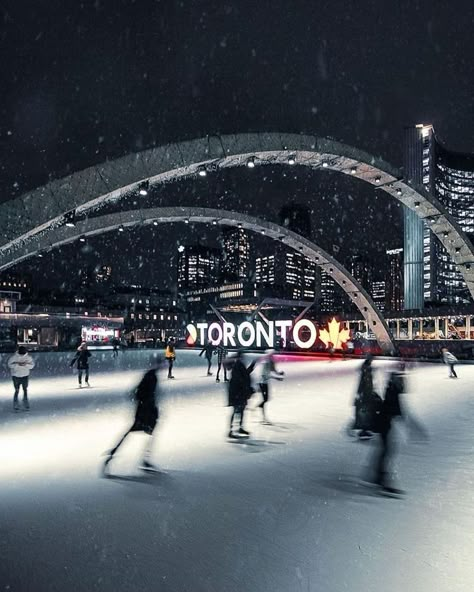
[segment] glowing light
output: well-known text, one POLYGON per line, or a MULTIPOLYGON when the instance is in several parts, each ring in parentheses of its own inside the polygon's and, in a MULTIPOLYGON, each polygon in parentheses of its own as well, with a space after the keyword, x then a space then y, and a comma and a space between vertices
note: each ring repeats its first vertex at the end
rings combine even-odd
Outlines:
POLYGON ((186 338, 186 343, 191 346, 195 344, 197 340, 197 331, 196 327, 192 324, 188 324, 186 328, 188 335, 186 338))
POLYGON ((86 242, 86 240, 85 236, 81 236, 79 239, 80 242, 86 242))
POLYGON ((288 159, 288 163, 289 165, 293 165, 297 162, 296 161, 294 156, 289 156, 288 159))
POLYGON ((254 157, 250 157, 247 161, 247 167, 250 168, 254 168, 255 166, 255 159, 254 157))
POLYGON ((354 174, 352 175, 356 174, 357 170, 355 167, 352 167, 351 170, 351 174, 354 174))
POLYGON ((202 177, 206 177, 207 176, 207 172, 205 167, 204 166, 200 166, 198 169, 198 175, 202 177))
POLYGON ((327 168, 329 165, 327 161, 323 161, 322 164, 323 168, 327 168))
POLYGON ((145 196, 148 195, 149 183, 148 181, 143 181, 139 186, 139 193, 141 196, 145 196))
POLYGON ((347 329, 341 329, 341 323, 334 318, 328 323, 328 330, 322 328, 319 332, 319 338, 328 348, 330 343, 336 350, 350 339, 350 331, 347 329))

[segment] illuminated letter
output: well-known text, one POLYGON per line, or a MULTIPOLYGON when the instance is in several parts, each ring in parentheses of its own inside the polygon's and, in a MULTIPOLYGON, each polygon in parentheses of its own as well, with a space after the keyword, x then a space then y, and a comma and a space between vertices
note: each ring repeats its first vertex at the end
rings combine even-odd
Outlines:
POLYGON ((255 337, 255 329, 253 325, 249 322, 245 321, 238 326, 237 334, 240 345, 247 347, 254 343, 255 337), (249 329, 250 335, 248 339, 244 339, 243 334, 245 329, 249 329))
POLYGON ((280 328, 281 332, 281 337, 285 344, 287 343, 287 330, 291 328, 292 324, 292 321, 288 320, 279 320, 275 321, 275 328, 280 328))
POLYGON ((205 341, 205 335, 204 331, 207 329, 208 325, 207 323, 197 323, 197 327, 199 331, 199 341, 201 345, 204 345, 205 341))
POLYGON ((265 328, 263 323, 257 320, 256 327, 256 347, 262 347, 261 341, 263 336, 266 343, 267 348, 274 348, 274 321, 268 321, 268 323, 265 323, 267 326, 267 331, 265 334, 265 328))
POLYGON ((223 329, 223 338, 224 346, 233 345, 231 346, 236 347, 235 336, 235 327, 232 323, 224 322, 223 329))
POLYGON ((296 345, 301 348, 306 349, 310 348, 316 340, 317 336, 317 331, 314 325, 310 320, 302 319, 296 323, 293 332, 293 339, 296 345), (310 332, 310 338, 306 341, 302 341, 299 336, 299 330, 304 327, 308 328, 310 332))
POLYGON ((213 344, 211 345, 217 346, 222 341, 223 333, 222 327, 216 321, 209 326, 207 335, 208 337, 208 341, 209 341, 213 344), (214 339, 212 335, 216 330, 218 335, 216 339, 214 339))

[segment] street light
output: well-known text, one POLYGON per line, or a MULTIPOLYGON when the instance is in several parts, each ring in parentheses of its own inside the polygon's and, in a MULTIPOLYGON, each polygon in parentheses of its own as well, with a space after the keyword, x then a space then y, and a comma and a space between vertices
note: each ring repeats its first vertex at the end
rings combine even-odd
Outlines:
POLYGON ((139 185, 139 193, 141 196, 145 196, 148 195, 149 185, 149 181, 148 180, 141 182, 139 185))
POLYGON ((76 214, 75 210, 71 210, 73 211, 68 212, 64 215, 65 223, 66 227, 75 227, 76 223, 76 214))

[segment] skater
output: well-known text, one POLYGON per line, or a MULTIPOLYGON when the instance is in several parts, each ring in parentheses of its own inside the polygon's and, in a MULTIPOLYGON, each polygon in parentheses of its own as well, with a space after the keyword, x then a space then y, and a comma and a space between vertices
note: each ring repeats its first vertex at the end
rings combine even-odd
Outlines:
MULTIPOLYGON (((158 384, 157 371, 161 365, 159 358, 155 356, 150 359, 151 367, 144 375, 134 393, 134 401, 136 406, 134 423, 132 425, 121 438, 114 448, 109 451, 103 466, 103 471, 106 475, 107 468, 112 459, 119 448, 131 432, 141 431, 152 436, 159 416, 156 393, 158 384)), ((145 471, 156 471, 157 469, 149 460, 152 442, 150 438, 144 452, 144 456, 139 468, 145 471)))
POLYGON ((274 358, 275 350, 271 349, 266 351, 264 356, 260 360, 262 363, 261 379, 259 385, 263 400, 258 406, 262 411, 262 424, 271 425, 271 423, 268 419, 265 412, 265 406, 269 399, 269 385, 270 379, 283 380, 284 372, 276 370, 274 358))
POLYGON ((8 366, 10 370, 14 387, 13 407, 15 411, 19 411, 18 396, 20 388, 22 386, 23 394, 23 409, 27 411, 30 409, 28 397, 28 385, 30 372, 35 366, 35 362, 24 346, 19 346, 16 353, 11 356, 8 361, 8 366))
POLYGON ((207 375, 212 376, 211 368, 212 364, 212 357, 215 349, 212 343, 208 342, 203 348, 199 354, 200 358, 205 352, 205 356, 208 363, 207 375))
POLYGON ((367 440, 373 437, 372 436, 368 429, 364 419, 367 415, 366 411, 370 404, 370 400, 373 393, 373 373, 372 366, 373 356, 368 353, 361 367, 360 374, 360 378, 356 396, 354 401, 355 413, 355 419, 352 429, 360 429, 358 436, 360 440, 367 440))
POLYGON ((399 417, 404 417, 402 406, 400 400, 400 395, 406 391, 405 386, 405 364, 400 362, 396 370, 390 375, 381 409, 373 426, 373 430, 379 434, 378 441, 378 450, 374 456, 373 473, 371 481, 389 493, 403 493, 401 490, 394 488, 389 479, 389 468, 393 456, 394 450, 392 427, 393 420, 399 417))
POLYGON ((82 380, 83 372, 85 375, 85 382, 88 387, 90 387, 89 380, 89 359, 91 355, 85 342, 82 342, 78 348, 75 356, 69 365, 72 367, 77 364, 79 388, 82 388, 82 380))
POLYGON ((168 340, 167 346, 165 352, 165 358, 168 363, 168 379, 174 379, 173 370, 174 363, 176 359, 175 344, 175 340, 172 336, 168 340))
POLYGON ((219 344, 214 352, 217 353, 217 362, 218 366, 217 369, 216 382, 221 382, 219 377, 221 369, 223 366, 224 378, 224 382, 228 382, 227 373, 227 369, 225 363, 228 353, 226 347, 221 344, 219 344))
POLYGON ((114 358, 118 357, 119 351, 119 340, 116 338, 115 337, 112 341, 113 349, 113 356, 114 358))
POLYGON ((450 352, 448 350, 445 346, 441 350, 443 358, 444 363, 448 365, 449 367, 449 378, 458 378, 458 377, 454 369, 454 364, 458 363, 458 359, 450 352))
POLYGON ((250 375, 255 367, 255 361, 246 367, 243 361, 243 357, 241 352, 237 352, 234 357, 226 359, 226 363, 231 372, 231 376, 228 389, 228 405, 234 408, 230 420, 230 429, 228 435, 229 439, 237 439, 240 437, 248 437, 249 433, 243 426, 245 409, 249 398, 256 391, 252 388, 250 375), (239 429, 236 435, 233 430, 233 426, 235 418, 239 418, 239 429))

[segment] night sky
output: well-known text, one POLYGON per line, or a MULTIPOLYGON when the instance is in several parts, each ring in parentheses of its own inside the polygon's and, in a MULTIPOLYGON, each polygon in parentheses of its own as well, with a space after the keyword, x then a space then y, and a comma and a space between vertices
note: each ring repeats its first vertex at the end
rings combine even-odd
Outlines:
MULTIPOLYGON (((366 150, 401 166, 403 126, 430 121, 445 144, 453 150, 472 151, 474 83, 472 73, 474 5, 471 0, 445 1, 283 1, 259 2, 240 0, 215 2, 137 1, 68 2, 63 0, 2 2, 3 24, 0 34, 2 52, 0 130, 0 200, 7 200, 29 189, 92 164, 163 143, 211 134, 252 131, 280 131, 312 133, 331 137, 366 150)), ((386 246, 402 244, 400 209, 367 187, 313 172, 282 169, 260 170, 249 181, 247 169, 220 174, 205 187, 185 183, 168 191, 227 191, 263 199, 274 205, 294 200, 311 203, 316 238, 327 248, 340 243, 344 256, 355 250, 373 251, 376 259, 386 246), (387 227, 383 242, 380 236, 380 221, 387 227)), ((162 265, 169 266, 179 240, 216 240, 203 226, 187 237, 181 228, 159 236, 137 230, 125 238, 105 236, 94 241, 92 252, 81 256, 79 246, 60 250, 53 256, 58 275, 62 275, 61 261, 77 258, 76 264, 107 263, 116 251, 125 252, 133 245, 133 257, 116 270, 120 277, 137 275, 136 261, 152 270, 153 279, 169 285, 171 275, 161 274, 162 265)))

